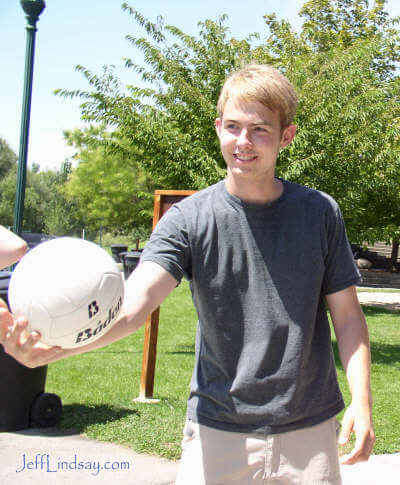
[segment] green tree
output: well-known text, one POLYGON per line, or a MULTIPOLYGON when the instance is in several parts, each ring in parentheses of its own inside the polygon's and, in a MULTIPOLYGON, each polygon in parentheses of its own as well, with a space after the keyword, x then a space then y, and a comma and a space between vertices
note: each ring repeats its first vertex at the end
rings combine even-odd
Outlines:
POLYGON ((88 91, 58 91, 65 96, 80 96, 83 100, 82 117, 88 121, 101 122, 118 132, 129 144, 122 146, 111 143, 116 151, 141 151, 147 155, 140 163, 153 176, 164 176, 164 188, 201 188, 224 177, 224 165, 214 131, 215 106, 220 89, 227 74, 245 62, 254 61, 274 64, 292 80, 301 97, 296 122, 300 128, 293 144, 281 153, 278 173, 292 180, 327 191, 337 199, 342 208, 352 241, 399 240, 400 187, 399 148, 399 79, 396 67, 400 59, 398 19, 390 19, 385 9, 385 0, 377 0, 371 9, 367 0, 312 0, 304 3, 300 13, 304 20, 301 30, 297 33, 286 20, 278 21, 275 15, 266 15, 265 19, 270 35, 265 43, 260 44, 258 33, 240 41, 230 36, 223 16, 217 21, 206 20, 200 23, 198 37, 189 36, 176 27, 165 25, 161 17, 154 24, 124 3, 124 8, 145 32, 145 37, 127 37, 133 47, 143 53, 146 66, 139 66, 127 58, 126 65, 141 77, 146 87, 129 86, 124 89, 108 67, 100 77, 80 66, 92 89, 88 91))
MULTIPOLYGON (((71 234, 71 221, 75 216, 70 201, 66 202, 62 195, 60 188, 63 182, 60 173, 49 171, 41 172, 39 164, 33 164, 31 168, 28 167, 25 191, 23 231, 38 232, 48 232, 56 234, 71 234), (60 209, 55 213, 55 207, 60 209), (55 231, 55 222, 58 226, 55 231)), ((0 140, 0 165, 5 169, 0 179, 0 220, 2 225, 13 226, 17 173, 16 155, 3 140, 0 140)))
POLYGON ((220 89, 228 72, 238 66, 243 59, 251 59, 251 40, 237 41, 228 37, 228 29, 223 25, 227 17, 222 17, 216 22, 207 20, 199 24, 199 38, 187 35, 176 27, 165 25, 161 17, 153 24, 138 12, 124 3, 123 7, 145 31, 148 38, 126 36, 132 46, 143 53, 147 67, 137 65, 130 59, 126 59, 126 65, 136 73, 148 87, 127 86, 125 92, 110 68, 105 68, 102 75, 98 76, 81 66, 76 67, 87 79, 93 91, 79 91, 57 90, 58 94, 72 97, 79 96, 85 100, 81 106, 83 120, 105 123, 116 129, 131 145, 115 146, 116 151, 131 150, 135 152, 139 148, 146 156, 139 162, 153 178, 163 180, 163 188, 178 188, 199 189, 224 177, 225 166, 220 152, 213 121, 216 116, 216 104, 220 89))
POLYGON ((0 138, 0 180, 2 180, 7 174, 16 165, 17 157, 13 150, 12 150, 8 144, 4 139, 0 138))
POLYGON ((12 227, 13 223, 13 217, 15 197, 16 185, 16 167, 7 172, 7 174, 1 178, 0 183, 0 220, 2 225, 12 227))
POLYGON ((370 39, 381 41, 379 52, 375 51, 375 56, 372 67, 384 77, 393 73, 400 58, 398 31, 396 27, 397 21, 394 19, 390 19, 385 7, 386 0, 375 0, 373 5, 370 9, 368 0, 321 0, 317 1, 306 1, 299 13, 304 19, 301 35, 301 40, 309 49, 320 52, 330 50, 334 46, 344 49, 350 47, 359 41, 370 39))
POLYGON ((127 233, 144 225, 150 227, 152 214, 154 185, 153 180, 145 174, 138 161, 143 159, 143 154, 137 150, 126 150, 125 145, 130 145, 115 133, 110 134, 100 127, 91 127, 86 130, 77 130, 65 133, 67 142, 76 147, 78 151, 75 157, 79 162, 78 166, 72 171, 65 186, 65 196, 75 201, 80 213, 84 218, 87 226, 93 229, 101 226, 106 230, 114 232, 127 233), (117 151, 111 149, 110 144, 122 148, 117 151))
POLYGON ((400 81, 395 67, 399 60, 399 32, 395 27, 399 19, 389 19, 384 9, 384 1, 378 1, 370 11, 366 0, 342 0, 330 1, 307 1, 299 14, 306 17, 301 33, 295 32, 286 21, 277 22, 275 15, 265 16, 271 32, 268 44, 275 57, 276 65, 285 70, 297 88, 301 100, 296 120, 299 132, 292 146, 282 153, 279 170, 282 176, 326 191, 338 200, 346 220, 350 237, 353 242, 384 240, 393 243, 393 260, 400 234, 400 150, 399 145, 400 123, 400 81))
POLYGON ((4 139, 0 138, 0 223, 5 226, 12 226, 13 222, 13 216, 15 193, 15 188, 17 163, 17 157, 15 153, 4 139))
MULTIPOLYGON (((39 232, 43 232, 44 228, 44 224, 45 210, 47 203, 51 196, 50 177, 28 169, 26 182, 23 223, 22 231, 39 232)), ((0 219, 3 225, 12 226, 13 220, 16 188, 17 174, 16 166, 13 169, 9 170, 7 174, 0 182, 0 219)))
POLYGON ((70 161, 65 160, 58 171, 52 174, 51 187, 52 185, 52 195, 46 206, 46 212, 44 218, 44 226, 46 233, 61 236, 65 235, 72 236, 80 236, 83 228, 85 227, 84 218, 79 209, 76 201, 72 197, 67 197, 65 188, 72 170, 72 165, 70 161))

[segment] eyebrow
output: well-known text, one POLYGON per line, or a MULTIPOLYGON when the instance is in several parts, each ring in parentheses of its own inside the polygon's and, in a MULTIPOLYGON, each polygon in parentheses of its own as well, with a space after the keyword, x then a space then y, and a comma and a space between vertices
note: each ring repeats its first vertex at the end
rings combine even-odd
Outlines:
MULTIPOLYGON (((254 123, 250 123, 249 126, 258 126, 263 125, 268 126, 272 126, 272 123, 265 120, 261 120, 258 122, 254 123)), ((236 120, 230 119, 226 120, 224 120, 224 123, 234 123, 239 124, 241 123, 236 120)))

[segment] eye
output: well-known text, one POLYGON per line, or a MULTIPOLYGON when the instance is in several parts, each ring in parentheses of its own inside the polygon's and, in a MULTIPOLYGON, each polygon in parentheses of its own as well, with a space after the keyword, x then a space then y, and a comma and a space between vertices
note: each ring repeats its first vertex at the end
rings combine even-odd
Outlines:
POLYGON ((264 133, 262 132, 267 132, 267 131, 264 127, 260 126, 258 126, 254 128, 254 131, 257 132, 264 133))

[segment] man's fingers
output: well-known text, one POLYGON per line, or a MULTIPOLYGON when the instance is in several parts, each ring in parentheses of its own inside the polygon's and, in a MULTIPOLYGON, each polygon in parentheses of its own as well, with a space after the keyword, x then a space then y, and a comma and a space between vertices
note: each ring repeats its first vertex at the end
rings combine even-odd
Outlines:
POLYGON ((33 346, 40 340, 41 336, 37 331, 32 331, 27 338, 26 343, 31 346, 33 346))
POLYGON ((347 417, 345 412, 342 422, 340 434, 338 439, 338 443, 341 447, 347 444, 350 438, 351 433, 353 429, 354 422, 353 418, 351 418, 347 417))
POLYGON ((4 309, 8 310, 8 307, 5 301, 0 298, 0 308, 4 308, 4 309))
POLYGON ((0 310, 0 317, 2 319, 1 328, 1 342, 6 352, 14 356, 16 352, 17 352, 24 348, 23 344, 27 341, 29 334, 27 330, 28 325, 28 321, 24 318, 19 318, 15 321, 12 316, 8 311, 6 314, 2 315, 1 314, 5 310, 0 310))
POLYGON ((353 449, 349 454, 342 456, 340 462, 344 465, 352 465, 359 462, 363 462, 368 460, 373 448, 373 444, 367 443, 361 445, 356 443, 353 449))
POLYGON ((31 332, 28 331, 28 323, 27 319, 22 317, 15 319, 4 304, 0 303, 0 344, 2 344, 5 352, 10 355, 24 365, 31 368, 41 366, 58 359, 57 358, 62 349, 61 347, 51 347, 40 342, 41 334, 35 331, 31 332))
POLYGON ((375 440, 375 436, 373 430, 368 430, 361 434, 361 435, 356 432, 356 439, 355 444, 353 450, 349 454, 342 456, 340 460, 341 464, 350 465, 354 464, 358 462, 363 462, 368 460, 372 452, 374 446, 375 440))
POLYGON ((16 320, 14 326, 12 330, 12 332, 10 332, 10 341, 17 345, 21 343, 21 337, 23 337, 25 333, 26 334, 28 326, 28 322, 26 318, 21 317, 16 320))
POLYGON ((0 299, 0 343, 2 343, 3 344, 5 340, 10 328, 14 325, 14 320, 11 313, 9 312, 7 307, 4 302, 0 299))

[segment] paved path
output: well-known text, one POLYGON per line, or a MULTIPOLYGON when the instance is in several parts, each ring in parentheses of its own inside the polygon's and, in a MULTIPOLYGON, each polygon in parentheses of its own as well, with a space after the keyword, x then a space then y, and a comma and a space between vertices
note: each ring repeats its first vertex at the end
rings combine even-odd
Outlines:
MULTIPOLYGON (((174 483, 178 464, 175 462, 148 455, 139 454, 123 446, 90 440, 83 436, 52 428, 46 430, 30 429, 22 431, 0 433, 0 482, 9 485, 29 485, 33 484, 48 485, 68 484, 85 485, 97 484, 142 485, 169 485, 174 483)), ((400 453, 389 455, 373 455, 368 462, 350 466, 342 466, 343 485, 399 485, 400 453)))
POLYGON ((360 303, 367 305, 384 308, 393 311, 400 311, 400 292, 382 292, 362 291, 362 287, 358 292, 358 296, 360 303))
POLYGON ((101 484, 167 485, 173 484, 176 474, 177 462, 165 460, 158 457, 137 453, 126 447, 110 443, 104 443, 88 439, 84 436, 52 428, 38 430, 33 428, 22 431, 0 433, 0 482, 9 485, 27 485, 36 484, 45 485, 72 484, 80 485, 101 484))

